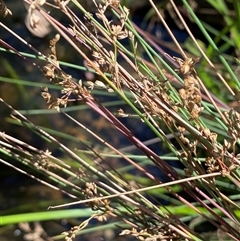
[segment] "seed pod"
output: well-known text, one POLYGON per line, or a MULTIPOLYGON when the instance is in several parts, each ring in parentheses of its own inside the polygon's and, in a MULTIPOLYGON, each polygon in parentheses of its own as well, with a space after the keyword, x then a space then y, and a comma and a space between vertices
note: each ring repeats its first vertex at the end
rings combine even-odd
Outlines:
POLYGON ((96 80, 94 84, 96 84, 94 85, 100 88, 106 89, 107 87, 106 86, 102 81, 96 80))
POLYGON ((92 81, 88 81, 86 82, 87 84, 89 89, 93 90, 94 86, 94 83, 92 81))

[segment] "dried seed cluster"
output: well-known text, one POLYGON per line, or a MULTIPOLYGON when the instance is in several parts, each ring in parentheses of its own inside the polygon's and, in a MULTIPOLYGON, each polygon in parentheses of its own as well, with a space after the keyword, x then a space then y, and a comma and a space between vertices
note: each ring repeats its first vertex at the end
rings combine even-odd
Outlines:
POLYGON ((1 16, 6 17, 8 14, 12 15, 11 11, 8 9, 4 1, 2 0, 0 0, 0 15, 3 15, 1 16))
POLYGON ((229 136, 234 140, 235 143, 240 137, 240 113, 232 109, 228 112, 226 112, 224 113, 228 121, 228 132, 229 136))
POLYGON ((183 88, 179 90, 179 94, 181 98, 183 106, 186 107, 190 114, 190 119, 193 120, 197 120, 199 117, 200 112, 204 109, 201 107, 201 103, 202 97, 199 85, 196 76, 194 68, 194 66, 199 60, 198 58, 194 60, 195 59, 189 58, 185 60, 184 60, 177 58, 175 58, 176 62, 178 63, 180 67, 177 71, 183 75, 184 79, 184 88, 183 88))
POLYGON ((60 106, 66 107, 68 102, 70 101, 69 99, 72 94, 76 96, 78 101, 79 100, 80 100, 90 96, 90 94, 85 87, 82 86, 82 84, 81 80, 77 83, 73 80, 71 75, 66 74, 65 72, 60 69, 59 63, 57 59, 56 45, 60 38, 60 34, 57 34, 50 42, 50 48, 51 52, 48 56, 46 65, 43 68, 44 73, 46 78, 48 79, 55 84, 62 86, 61 94, 62 94, 61 98, 56 97, 52 94, 50 94, 47 87, 43 87, 42 93, 42 97, 43 97, 49 109, 55 109, 59 111, 60 110, 60 106))
MULTIPOLYGON (((127 229, 123 230, 120 234, 121 235, 129 235, 133 236, 137 239, 141 241, 159 241, 157 240, 166 241, 170 240, 172 241, 176 240, 180 240, 180 235, 175 232, 166 226, 162 225, 164 226, 158 225, 161 227, 157 227, 150 229, 152 230, 144 229, 140 230, 140 231, 135 228, 130 229, 132 230, 127 229)), ((187 241, 189 240, 190 241, 189 239, 184 239, 187 241)))
POLYGON ((40 155, 34 155, 33 159, 34 165, 37 169, 45 169, 47 170, 52 167, 54 168, 57 166, 49 159, 48 155, 51 155, 51 151, 50 153, 47 149, 46 152, 40 155))
POLYGON ((110 201, 106 199, 101 200, 97 199, 97 198, 102 196, 100 193, 100 196, 98 195, 97 188, 96 184, 92 182, 87 182, 86 185, 84 192, 85 198, 88 199, 96 198, 96 200, 93 201, 88 203, 93 210, 101 210, 103 208, 105 209, 106 213, 111 210, 110 205, 109 207, 110 201))
POLYGON ((30 224, 25 222, 22 222, 18 225, 20 229, 21 230, 25 233, 23 237, 25 239, 23 240, 29 241, 34 240, 39 241, 50 240, 50 238, 46 233, 44 229, 40 223, 38 222, 34 222, 34 224, 33 228, 29 226, 31 225, 30 224))

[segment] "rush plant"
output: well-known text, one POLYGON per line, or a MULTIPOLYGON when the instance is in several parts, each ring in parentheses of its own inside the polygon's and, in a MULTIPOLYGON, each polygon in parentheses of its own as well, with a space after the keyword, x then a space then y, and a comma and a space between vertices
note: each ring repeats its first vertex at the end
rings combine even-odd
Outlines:
MULTIPOLYGON (((51 237, 51 241, 61 238, 70 241, 88 230, 92 233, 99 227, 105 228, 106 223, 112 223, 111 228, 117 227, 124 241, 129 236, 138 240, 240 240, 240 156, 239 152, 240 124, 239 102, 240 96, 239 67, 239 35, 240 5, 238 0, 232 1, 234 8, 234 17, 224 1, 208 1, 224 18, 227 27, 219 31, 204 23, 194 12, 190 1, 182 0, 181 10, 172 0, 168 1, 166 9, 171 12, 189 35, 190 47, 180 43, 169 27, 162 13, 151 0, 152 11, 167 31, 172 40, 169 49, 173 49, 176 55, 171 56, 157 44, 159 40, 144 31, 132 22, 129 9, 121 4, 119 0, 91 1, 91 13, 80 1, 74 0, 69 1, 24 0, 27 10, 26 24, 33 34, 42 37, 51 31, 50 45, 45 47, 44 54, 15 32, 2 21, 0 27, 11 33, 13 37, 28 47, 31 52, 21 52, 2 38, 0 40, 2 52, 8 52, 17 55, 35 69, 40 70, 45 80, 37 82, 19 80, 14 83, 31 86, 38 86, 47 108, 43 110, 28 109, 21 111, 9 104, 7 99, 0 98, 1 105, 7 107, 9 115, 2 116, 2 122, 20 126, 28 133, 33 132, 42 138, 46 144, 46 148, 42 149, 17 137, 9 135, 7 131, 1 129, 0 142, 1 162, 53 188, 59 190, 69 197, 68 202, 57 205, 49 205, 49 211, 43 210, 42 220, 75 217, 86 217, 83 221, 58 236, 51 237), (59 116, 51 128, 43 122, 41 127, 33 117, 52 114, 59 116), (184 17, 185 12, 205 39, 204 46, 195 38, 184 17), (66 213, 64 207, 77 204, 86 205, 85 215, 76 212, 66 213), (154 140, 142 141, 136 130, 142 125, 140 132, 152 133, 154 140), (210 233, 197 230, 203 222, 215 226, 215 231, 210 233), (62 117, 69 128, 61 129, 57 123, 62 117), (159 143, 159 153, 149 145, 153 142, 159 143), (63 56, 60 50, 62 45, 68 46, 63 56), (78 72, 84 73, 84 78, 78 79, 78 72), (231 49, 232 56, 227 55, 226 49, 231 49), (54 155, 52 150, 57 150, 62 154, 54 155), (97 220, 99 224, 94 227, 92 220, 97 220), (152 170, 158 170, 161 175, 155 175, 152 170), (191 52, 199 54, 194 57, 191 52), (36 173, 42 174, 40 179, 36 173)), ((19 223, 19 219, 26 222, 37 221, 31 216, 2 215, 2 224, 19 223)), ((2 15, 11 19, 10 12, 2 0, 2 15)), ((2 76, 0 82, 14 82, 13 78, 2 76)))

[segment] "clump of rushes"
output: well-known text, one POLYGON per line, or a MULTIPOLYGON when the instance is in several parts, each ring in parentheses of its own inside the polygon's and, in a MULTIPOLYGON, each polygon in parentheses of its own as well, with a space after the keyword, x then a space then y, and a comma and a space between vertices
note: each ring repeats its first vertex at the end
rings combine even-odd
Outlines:
MULTIPOLYGON (((240 134, 239 93, 240 83, 233 69, 239 64, 237 60, 239 34, 236 30, 238 25, 228 15, 227 8, 222 13, 228 25, 232 27, 220 32, 215 31, 216 38, 215 42, 210 37, 205 24, 198 19, 187 1, 183 0, 183 6, 208 42, 205 53, 194 37, 174 2, 169 0, 168 6, 182 24, 192 40, 193 45, 200 53, 200 57, 194 57, 179 44, 161 13, 153 2, 148 1, 173 40, 172 46, 182 57, 169 56, 158 47, 150 36, 131 22, 129 9, 121 4, 119 0, 93 1, 94 12, 90 13, 76 0, 69 1, 23 0, 29 5, 28 12, 30 26, 34 30, 43 20, 48 21, 57 33, 50 42, 49 55, 44 55, 14 33, 10 32, 33 50, 43 61, 43 66, 38 66, 51 84, 60 87, 58 96, 54 95, 48 87, 42 87, 42 96, 48 108, 59 112, 77 126, 75 137, 65 134, 69 144, 60 143, 57 136, 36 125, 4 100, 0 99, 12 112, 18 123, 36 133, 52 145, 57 146, 68 160, 54 157, 48 149, 44 151, 2 132, 0 138, 0 149, 3 154, 45 175, 46 179, 40 181, 69 195, 75 202, 49 207, 50 210, 76 204, 84 204, 93 210, 93 214, 80 224, 63 233, 65 240, 72 240, 91 224, 92 218, 104 223, 108 220, 119 221, 117 227, 122 229, 120 235, 135 237, 138 240, 240 240, 240 195, 240 161, 239 148, 240 134), (67 112, 68 107, 73 101, 76 105, 89 107, 82 111, 82 115, 91 109, 103 118, 110 128, 116 130, 130 142, 142 155, 120 149, 109 142, 89 124, 85 124, 82 118, 77 118, 67 112), (81 68, 88 74, 94 74, 94 81, 77 80, 61 67, 65 65, 81 70, 77 64, 62 63, 58 58, 58 44, 62 39, 66 40, 70 48, 85 61, 86 67, 81 68), (167 154, 160 156, 134 135, 132 130, 127 127, 120 121, 124 118, 128 118, 137 123, 144 123, 146 130, 154 133, 159 142, 162 142, 167 154), (232 56, 231 65, 226 61, 227 57, 215 43, 217 39, 222 39, 236 50, 236 61, 232 56), (114 112, 99 96, 110 95, 123 101, 114 112), (64 14, 71 23, 67 27, 43 8, 52 8, 64 14), (204 222, 211 223, 216 229, 210 238, 206 233, 197 231, 197 227, 204 222), (225 96, 215 96, 208 87, 209 80, 224 89, 225 96), (146 164, 160 170, 165 177, 164 182, 162 178, 149 172, 146 164), (78 133, 83 131, 92 137, 89 142, 79 140, 78 133), (182 169, 175 168, 168 164, 168 160, 175 160, 182 164, 182 169), (76 142, 83 148, 73 149, 69 142, 76 142), (164 202, 153 202, 152 195, 160 197, 164 202), (131 50, 122 44, 124 39, 129 41, 131 50), (128 174, 129 170, 135 170, 139 175, 128 174), (95 149, 93 138, 99 144, 95 149), (235 105, 234 109, 229 106, 234 101, 235 105), (230 31, 230 39, 225 31, 230 31), (84 17, 80 18, 79 10, 84 17), (113 162, 117 158, 122 161, 113 162), (211 58, 215 53, 214 62, 211 58), (36 10, 41 14, 35 15, 36 10)), ((18 51, 1 40, 5 50, 10 50, 29 61, 31 56, 18 51)), ((11 32, 1 21, 0 26, 11 32)), ((29 170, 24 173, 35 178, 29 170)), ((239 9, 239 3, 235 0, 235 7, 239 9)), ((0 159, 5 164, 17 167, 0 159)), ((240 19, 239 10, 235 17, 240 19)), ((24 172, 24 167, 18 170, 24 172)))

